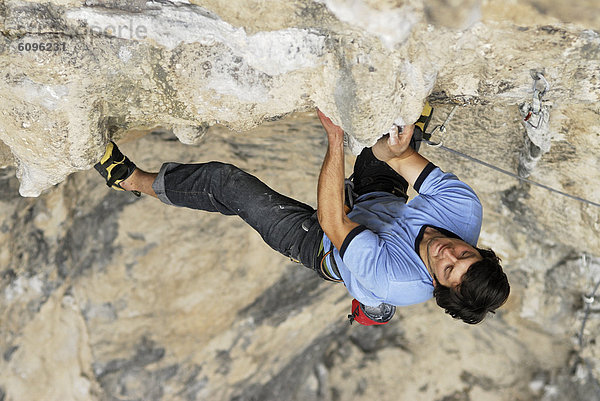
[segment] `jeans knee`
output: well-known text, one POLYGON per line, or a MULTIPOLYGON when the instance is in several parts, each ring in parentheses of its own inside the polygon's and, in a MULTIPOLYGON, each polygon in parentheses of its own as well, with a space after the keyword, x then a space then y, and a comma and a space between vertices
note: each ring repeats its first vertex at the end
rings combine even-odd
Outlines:
POLYGON ((221 170, 225 172, 237 170, 239 170, 240 169, 231 164, 217 161, 209 161, 211 162, 206 162, 205 164, 209 169, 216 170, 221 170))
POLYGON ((215 161, 211 161, 206 163, 206 165, 213 176, 227 177, 227 178, 240 174, 238 173, 243 173, 243 170, 232 164, 215 161))
POLYGON ((206 163, 211 175, 211 177, 214 183, 220 183, 217 185, 221 185, 229 187, 234 187, 239 186, 247 181, 250 176, 248 173, 232 164, 214 161, 206 163))

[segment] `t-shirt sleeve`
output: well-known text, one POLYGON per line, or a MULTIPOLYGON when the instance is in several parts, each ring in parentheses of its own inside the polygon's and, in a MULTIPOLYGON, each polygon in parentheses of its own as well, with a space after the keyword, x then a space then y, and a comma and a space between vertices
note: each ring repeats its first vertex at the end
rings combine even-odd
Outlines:
MULTIPOLYGON (((431 163, 423 170, 415 185, 415 190, 419 191, 419 197, 430 205, 429 210, 434 213, 444 216, 444 220, 449 224, 454 225, 457 232, 479 232, 483 212, 481 204, 477 196, 471 187, 460 180, 453 173, 446 173, 431 163), (470 226, 468 230, 464 230, 461 226, 465 225, 470 226)), ((469 242, 476 241, 476 236, 473 238, 463 238, 469 242)))
POLYGON ((431 163, 430 162, 418 178, 415 184, 414 188, 420 195, 430 197, 442 197, 449 201, 454 200, 461 203, 468 202, 474 202, 479 204, 479 200, 472 188, 465 183, 458 179, 458 177, 451 173, 446 173, 431 163))
POLYGON ((412 187, 416 190, 414 191, 421 193, 421 187, 423 183, 429 176, 432 171, 437 168, 433 163, 429 162, 417 178, 417 179, 412 187))
POLYGON ((357 280, 363 287, 367 288, 375 294, 386 296, 388 289, 388 282, 386 274, 387 265, 390 259, 386 243, 375 233, 364 226, 359 226, 354 229, 346 238, 340 251, 340 256, 346 267, 351 271, 353 279, 357 280))
POLYGON ((363 225, 360 225, 351 230, 351 231, 345 238, 339 251, 341 259, 342 258, 343 259, 344 254, 347 248, 353 239, 358 235, 365 230, 367 230, 367 227, 363 225))

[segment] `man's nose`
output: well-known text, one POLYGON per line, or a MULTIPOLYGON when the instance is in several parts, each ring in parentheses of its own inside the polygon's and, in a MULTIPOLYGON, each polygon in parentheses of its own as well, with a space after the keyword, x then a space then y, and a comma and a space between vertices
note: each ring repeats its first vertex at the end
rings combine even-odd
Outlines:
POLYGON ((445 256, 453 262, 457 262, 455 261, 459 258, 456 257, 456 252, 454 248, 452 247, 447 247, 445 251, 445 256))

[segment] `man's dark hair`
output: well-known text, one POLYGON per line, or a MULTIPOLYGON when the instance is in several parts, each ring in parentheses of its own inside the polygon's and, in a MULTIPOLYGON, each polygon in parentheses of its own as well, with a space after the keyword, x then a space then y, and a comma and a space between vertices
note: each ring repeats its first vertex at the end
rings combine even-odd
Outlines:
POLYGON ((437 283, 433 293, 438 305, 454 318, 460 319, 469 324, 476 324, 482 321, 489 312, 493 312, 504 304, 508 297, 510 289, 506 274, 504 273, 500 264, 500 260, 491 249, 477 249, 483 258, 470 266, 464 275, 461 284, 455 288, 447 287, 437 283))

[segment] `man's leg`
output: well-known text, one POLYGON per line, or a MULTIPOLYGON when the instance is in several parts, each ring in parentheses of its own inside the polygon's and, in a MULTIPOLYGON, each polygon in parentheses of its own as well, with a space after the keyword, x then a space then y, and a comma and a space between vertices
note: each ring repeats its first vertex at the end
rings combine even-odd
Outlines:
POLYGON ((136 168, 132 174, 128 178, 121 182, 121 187, 128 191, 136 191, 158 198, 158 196, 152 187, 152 185, 156 178, 159 173, 149 173, 136 168))
POLYGON ((365 148, 357 158, 355 162, 353 175, 354 191, 359 196, 366 193, 379 191, 391 193, 401 198, 408 199, 407 193, 408 185, 407 181, 397 173, 386 163, 379 160, 374 156, 371 148, 365 148))
POLYGON ((120 184, 122 188, 131 191, 137 191, 153 196, 170 205, 185 207, 212 212, 219 212, 226 215, 238 215, 258 232, 269 246, 286 256, 298 260, 307 267, 315 270, 318 265, 317 255, 323 234, 313 208, 305 204, 280 194, 270 188, 255 177, 230 164, 214 162, 199 164, 164 163, 159 173, 148 173, 136 168, 134 172, 120 184))

